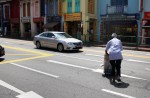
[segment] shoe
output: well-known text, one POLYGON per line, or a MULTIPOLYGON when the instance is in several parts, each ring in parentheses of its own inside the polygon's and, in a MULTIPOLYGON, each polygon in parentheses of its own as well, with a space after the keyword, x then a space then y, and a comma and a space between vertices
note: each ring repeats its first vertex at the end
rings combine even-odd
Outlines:
POLYGON ((112 77, 111 80, 112 83, 115 83, 115 77, 112 77))
POLYGON ((117 79, 118 82, 121 82, 121 79, 117 79))

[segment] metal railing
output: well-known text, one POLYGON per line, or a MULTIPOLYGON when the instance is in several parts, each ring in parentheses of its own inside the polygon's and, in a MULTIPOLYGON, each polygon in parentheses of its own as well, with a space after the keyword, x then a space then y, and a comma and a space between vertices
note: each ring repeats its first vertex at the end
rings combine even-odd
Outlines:
POLYGON ((127 13, 127 6, 119 5, 115 5, 117 6, 107 6, 107 13, 110 14, 122 14, 127 13))

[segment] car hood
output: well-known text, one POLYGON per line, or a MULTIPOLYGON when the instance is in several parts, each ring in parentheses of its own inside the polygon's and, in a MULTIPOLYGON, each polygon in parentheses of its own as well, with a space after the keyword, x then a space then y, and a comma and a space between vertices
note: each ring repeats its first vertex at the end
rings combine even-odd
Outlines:
POLYGON ((61 41, 70 42, 81 42, 83 41, 73 38, 64 38, 66 39, 61 39, 61 41))

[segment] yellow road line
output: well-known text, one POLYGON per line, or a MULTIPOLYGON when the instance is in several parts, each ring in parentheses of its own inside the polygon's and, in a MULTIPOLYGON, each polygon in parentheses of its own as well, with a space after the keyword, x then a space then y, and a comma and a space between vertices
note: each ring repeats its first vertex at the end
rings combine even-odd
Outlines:
MULTIPOLYGON (((5 46, 3 47, 12 49, 26 52, 35 53, 35 55, 39 55, 40 56, 36 56, 25 58, 20 59, 10 60, 0 62, 0 64, 12 63, 17 62, 31 60, 41 58, 55 55, 53 54, 43 53, 38 51, 28 50, 29 49, 18 48, 9 46, 5 46)), ((28 54, 27 53, 27 55, 28 55, 28 54)))
MULTIPOLYGON (((41 56, 32 57, 19 59, 13 60, 11 60, 0 62, 0 64, 12 63, 17 62, 30 60, 36 59, 44 57, 47 57, 48 55, 43 55, 41 56)), ((53 55, 51 55, 51 56, 52 56, 53 55)), ((49 55, 49 56, 50 56, 50 55, 49 55)))
POLYGON ((42 53, 44 52, 30 50, 26 49, 20 48, 15 47, 7 46, 4 45, 5 48, 8 48, 21 51, 33 53, 43 55, 49 55, 46 53, 42 53))
POLYGON ((18 56, 22 56, 35 55, 39 55, 37 54, 6 54, 4 55, 15 56, 13 55, 18 56))

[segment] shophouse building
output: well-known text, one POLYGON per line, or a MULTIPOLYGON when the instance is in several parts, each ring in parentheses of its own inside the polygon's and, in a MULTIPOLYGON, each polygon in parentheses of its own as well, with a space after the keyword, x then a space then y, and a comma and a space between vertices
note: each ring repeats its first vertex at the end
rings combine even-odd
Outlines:
POLYGON ((10 3, 10 17, 11 31, 11 37, 19 38, 20 36, 20 5, 19 0, 12 0, 10 3))
POLYGON ((1 21, 0 26, 1 31, 0 31, 2 34, 2 35, 6 36, 10 36, 11 34, 10 18, 10 4, 11 0, 0 0, 0 15, 1 13, 0 18, 1 18, 0 21, 1 21))
POLYGON ((33 6, 31 10, 33 14, 33 19, 32 17, 33 25, 33 33, 32 31, 33 35, 34 35, 38 34, 44 31, 43 25, 44 27, 45 13, 45 0, 32 0, 33 6))
POLYGON ((140 36, 140 26, 141 28, 140 19, 140 11, 139 7, 140 3, 140 0, 97 0, 99 1, 98 4, 99 5, 98 8, 99 9, 98 12, 98 34, 100 35, 100 39, 102 42, 106 42, 111 38, 109 38, 111 34, 115 32, 116 33, 118 34, 120 38, 123 42, 123 44, 129 43, 132 44, 136 44, 137 42, 137 36, 140 36))
POLYGON ((44 26, 44 27, 46 30, 57 31, 63 31, 63 27, 62 16, 62 1, 64 0, 47 0, 45 1, 46 5, 46 11, 45 12, 46 22, 44 26))
POLYGON ((33 0, 20 0, 20 24, 21 38, 27 38, 25 39, 33 37, 34 34, 31 33, 34 32, 33 21, 32 22, 33 14, 31 11, 32 8, 33 10, 33 0))
POLYGON ((140 39, 141 37, 141 45, 143 45, 150 46, 150 8, 149 3, 150 5, 150 0, 141 0, 141 6, 142 20, 142 33, 140 39))
POLYGON ((64 0, 63 5, 63 15, 64 27, 64 31, 67 32, 74 37, 79 38, 77 39, 82 39, 84 41, 93 41, 97 40, 97 30, 96 32, 97 24, 97 0, 64 0))

